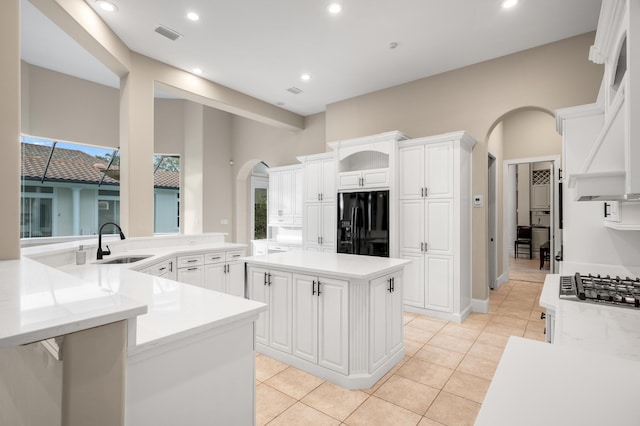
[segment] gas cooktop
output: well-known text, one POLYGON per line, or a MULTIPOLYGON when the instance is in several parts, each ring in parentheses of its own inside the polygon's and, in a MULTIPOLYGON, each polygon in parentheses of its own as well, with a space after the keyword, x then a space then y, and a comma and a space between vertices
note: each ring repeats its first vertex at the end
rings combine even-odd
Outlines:
POLYGON ((596 275, 584 275, 577 273, 573 276, 562 276, 560 279, 560 286, 559 297, 562 299, 584 301, 594 303, 598 303, 631 308, 640 308, 640 278, 626 278, 596 275))

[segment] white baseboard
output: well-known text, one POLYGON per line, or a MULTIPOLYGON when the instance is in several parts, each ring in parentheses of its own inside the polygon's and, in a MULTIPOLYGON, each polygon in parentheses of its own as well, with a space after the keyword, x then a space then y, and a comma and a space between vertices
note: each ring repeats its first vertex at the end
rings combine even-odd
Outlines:
POLYGON ((488 313, 489 311, 489 298, 488 298, 484 300, 476 299, 472 299, 471 308, 472 312, 484 313, 488 313))
POLYGON ((502 286, 501 285, 509 281, 509 276, 508 272, 505 272, 498 277, 496 281, 496 288, 494 289, 498 289, 502 286))

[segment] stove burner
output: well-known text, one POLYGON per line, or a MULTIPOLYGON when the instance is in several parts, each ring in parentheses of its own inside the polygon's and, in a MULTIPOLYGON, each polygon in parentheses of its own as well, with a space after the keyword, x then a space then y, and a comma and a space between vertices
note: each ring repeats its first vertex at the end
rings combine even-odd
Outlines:
POLYGON ((636 278, 627 277, 623 278, 619 276, 612 277, 609 275, 603 276, 599 275, 595 276, 591 274, 587 275, 576 273, 575 276, 562 276, 560 282, 560 296, 561 298, 626 307, 635 308, 640 308, 640 277, 636 278))

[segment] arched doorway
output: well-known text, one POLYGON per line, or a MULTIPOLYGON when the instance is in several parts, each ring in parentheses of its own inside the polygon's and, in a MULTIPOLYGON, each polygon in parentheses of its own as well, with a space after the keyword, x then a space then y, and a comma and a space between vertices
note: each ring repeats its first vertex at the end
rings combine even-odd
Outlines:
MULTIPOLYGON (((548 227, 550 262, 543 262, 543 270, 554 270, 553 254, 560 249, 562 236, 558 226, 558 183, 561 153, 561 137, 556 131, 554 114, 546 109, 532 106, 511 110, 501 116, 493 123, 487 136, 488 156, 495 158, 493 166, 489 160, 489 194, 494 193, 495 199, 495 209, 489 209, 487 222, 488 266, 487 271, 489 288, 496 288, 509 279, 509 263, 514 254, 517 225, 521 224, 541 228, 548 227), (548 179, 545 183, 548 196, 548 205, 526 203, 533 198, 532 192, 540 188, 532 186, 532 176, 541 174, 536 169, 548 169, 548 179), (494 238, 495 248, 491 246, 491 238, 494 238), (495 223, 493 236, 491 222, 495 223), (518 175, 520 184, 518 189, 518 175)), ((539 248, 545 241, 532 250, 532 257, 538 258, 540 254, 539 248)), ((546 230, 536 228, 537 235, 542 235, 546 230)))

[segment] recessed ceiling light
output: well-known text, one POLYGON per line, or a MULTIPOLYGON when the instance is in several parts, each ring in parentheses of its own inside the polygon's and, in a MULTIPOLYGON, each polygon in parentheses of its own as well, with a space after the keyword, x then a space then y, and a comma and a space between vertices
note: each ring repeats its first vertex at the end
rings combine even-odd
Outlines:
POLYGON ((186 16, 187 18, 188 19, 192 21, 197 21, 200 19, 198 14, 194 12, 188 12, 186 16))
POLYGON ((518 0, 504 0, 501 2, 501 6, 506 9, 506 8, 510 8, 514 6, 518 3, 518 0))
POLYGON ((201 75, 203 72, 203 70, 199 68, 195 68, 192 70, 194 74, 201 75))
POLYGON ((305 81, 309 81, 311 79, 311 75, 307 73, 301 75, 301 80, 305 81))
POLYGON ((335 3, 331 3, 328 7, 328 11, 333 14, 337 14, 341 12, 342 10, 342 6, 340 3, 334 2, 335 3))
POLYGON ((118 8, 116 4, 111 2, 107 0, 96 0, 96 4, 103 10, 109 12, 113 12, 118 10, 118 8))

